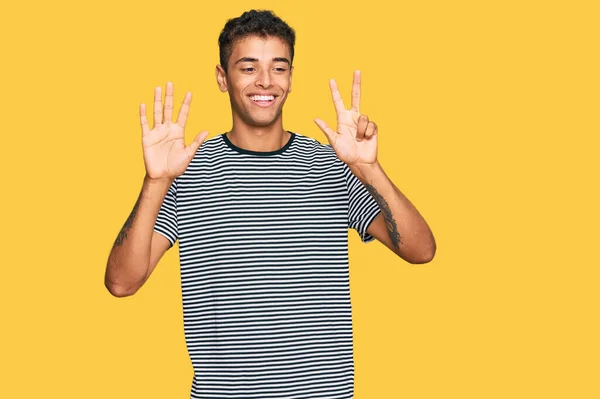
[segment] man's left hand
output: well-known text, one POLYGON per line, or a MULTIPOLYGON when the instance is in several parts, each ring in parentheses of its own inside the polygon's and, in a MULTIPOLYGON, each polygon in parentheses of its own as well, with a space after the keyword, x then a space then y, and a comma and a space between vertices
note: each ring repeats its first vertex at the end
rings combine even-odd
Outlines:
POLYGON ((359 111, 360 99, 361 72, 355 70, 353 80, 351 106, 349 110, 345 108, 343 101, 335 80, 331 79, 330 84, 331 93, 337 116, 337 131, 332 130, 323 120, 316 118, 315 122, 327 137, 338 158, 350 166, 367 166, 377 163, 377 125, 369 120, 366 115, 361 115, 359 111))

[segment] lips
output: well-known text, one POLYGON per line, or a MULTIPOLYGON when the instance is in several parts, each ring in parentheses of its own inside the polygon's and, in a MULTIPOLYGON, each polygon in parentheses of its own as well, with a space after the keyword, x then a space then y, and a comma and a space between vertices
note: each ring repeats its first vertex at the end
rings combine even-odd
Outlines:
POLYGON ((271 94, 253 94, 248 96, 252 102, 262 107, 267 107, 274 103, 276 96, 271 94))
POLYGON ((254 101, 270 101, 274 100, 275 96, 273 95, 251 95, 250 98, 254 101))

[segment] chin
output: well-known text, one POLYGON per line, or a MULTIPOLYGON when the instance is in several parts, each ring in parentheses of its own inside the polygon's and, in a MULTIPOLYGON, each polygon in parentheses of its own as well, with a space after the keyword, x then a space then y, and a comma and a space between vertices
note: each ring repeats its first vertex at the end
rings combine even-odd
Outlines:
POLYGON ((258 121, 254 121, 250 123, 249 122, 249 126, 259 128, 266 128, 274 125, 275 123, 275 121, 270 121, 264 122, 258 121))
POLYGON ((279 114, 272 117, 265 117, 261 118, 257 117, 253 117, 250 115, 247 116, 246 122, 248 125, 258 127, 266 127, 271 126, 278 122, 280 115, 281 114, 279 114))

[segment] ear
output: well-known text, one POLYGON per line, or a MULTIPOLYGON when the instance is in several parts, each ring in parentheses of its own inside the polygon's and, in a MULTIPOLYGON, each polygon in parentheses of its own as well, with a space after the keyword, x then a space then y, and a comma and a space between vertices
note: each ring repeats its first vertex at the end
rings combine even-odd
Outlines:
POLYGON ((288 93, 291 93, 292 89, 292 74, 294 69, 293 65, 290 69, 289 85, 288 89, 288 93))
POLYGON ((225 70, 223 69, 221 65, 217 65, 216 68, 216 77, 219 88, 223 93, 228 91, 227 84, 227 78, 225 70))

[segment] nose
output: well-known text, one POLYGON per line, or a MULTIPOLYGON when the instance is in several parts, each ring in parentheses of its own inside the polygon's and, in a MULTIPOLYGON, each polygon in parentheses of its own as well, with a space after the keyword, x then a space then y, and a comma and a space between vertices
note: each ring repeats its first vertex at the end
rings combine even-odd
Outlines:
POLYGON ((271 86, 271 78, 269 69, 262 69, 257 75, 257 76, 255 84, 260 87, 265 88, 267 88, 271 86))

